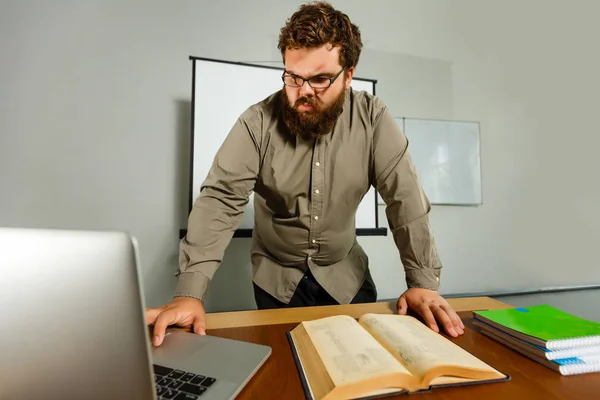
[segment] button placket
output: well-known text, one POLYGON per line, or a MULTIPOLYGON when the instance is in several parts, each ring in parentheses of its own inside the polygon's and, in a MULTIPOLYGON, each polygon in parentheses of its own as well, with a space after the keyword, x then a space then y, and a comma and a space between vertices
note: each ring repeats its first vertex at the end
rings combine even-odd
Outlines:
POLYGON ((318 240, 320 236, 322 228, 323 199, 324 177, 325 172, 322 163, 324 152, 321 138, 316 140, 316 141, 313 153, 313 163, 311 185, 311 227, 309 235, 309 247, 312 251, 310 252, 312 261, 314 262, 314 255, 318 253, 318 240))

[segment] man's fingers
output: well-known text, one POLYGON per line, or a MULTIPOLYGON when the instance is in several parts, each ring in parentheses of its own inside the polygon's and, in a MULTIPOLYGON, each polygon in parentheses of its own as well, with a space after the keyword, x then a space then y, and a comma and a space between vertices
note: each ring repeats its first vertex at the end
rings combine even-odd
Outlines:
POLYGON ((419 306, 418 311, 421 316, 424 320, 424 322, 434 331, 439 333, 439 329, 437 325, 433 314, 428 305, 423 303, 419 306))
POLYGON ((463 334, 464 332, 464 325, 461 319, 455 311, 448 305, 442 305, 441 308, 447 313, 451 320, 455 328, 459 334, 463 334))
POLYGON ((407 313, 408 309, 408 305, 405 297, 403 296, 401 296, 397 304, 398 314, 403 315, 404 315, 407 313))
POLYGON ((147 325, 151 325, 155 323, 156 319, 161 312, 161 309, 157 309, 157 308, 154 309, 146 308, 145 312, 146 322, 147 325))
POLYGON ((439 333, 441 328, 452 337, 456 337, 464 333, 464 324, 460 318, 453 309, 437 292, 425 289, 415 288, 411 288, 402 294, 398 300, 397 307, 399 314, 407 314, 409 306, 419 314, 425 324, 434 332, 439 333))
POLYGON ((152 342, 154 346, 158 346, 162 344, 167 327, 177 322, 176 318, 177 316, 177 312, 173 310, 166 310, 161 313, 156 319, 154 326, 152 342))
POLYGON ((449 335, 453 337, 457 337, 458 333, 454 326, 454 324, 450 317, 444 309, 436 305, 432 305, 433 311, 437 319, 441 324, 449 335))
POLYGON ((193 330, 196 334, 202 335, 205 335, 205 322, 204 318, 198 317, 197 317, 195 323, 194 321, 193 330))

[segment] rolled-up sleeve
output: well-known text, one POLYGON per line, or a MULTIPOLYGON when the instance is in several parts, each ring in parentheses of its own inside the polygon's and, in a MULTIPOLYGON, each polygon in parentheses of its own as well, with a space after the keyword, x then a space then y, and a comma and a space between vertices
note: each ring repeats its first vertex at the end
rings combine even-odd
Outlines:
POLYGON ((256 182, 260 167, 260 115, 250 109, 241 116, 232 128, 216 154, 210 170, 201 187, 200 193, 194 204, 188 219, 187 235, 180 242, 178 278, 175 297, 193 297, 201 300, 205 299, 209 283, 222 261, 225 250, 238 226, 256 182))
POLYGON ((424 288, 438 291, 441 266, 429 221, 430 203, 422 189, 408 149, 408 140, 387 108, 380 104, 373 108, 374 127, 373 146, 374 185, 386 204, 386 216, 405 271, 408 288, 424 288))

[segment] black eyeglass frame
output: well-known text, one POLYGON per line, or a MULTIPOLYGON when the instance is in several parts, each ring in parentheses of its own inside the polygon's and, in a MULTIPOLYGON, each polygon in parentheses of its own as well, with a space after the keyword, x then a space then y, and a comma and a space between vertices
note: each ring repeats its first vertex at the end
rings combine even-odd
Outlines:
POLYGON ((314 89, 325 89, 329 88, 340 75, 347 67, 343 67, 336 75, 330 78, 320 76, 316 76, 320 79, 325 79, 329 80, 329 85, 324 87, 316 87, 312 86, 310 80, 317 77, 304 78, 293 74, 286 74, 286 70, 282 75, 282 80, 284 84, 289 87, 299 88, 303 86, 305 82, 308 82, 309 86, 314 89), (303 82, 299 85, 290 85, 285 82, 285 77, 292 77, 295 79, 299 79, 303 82))

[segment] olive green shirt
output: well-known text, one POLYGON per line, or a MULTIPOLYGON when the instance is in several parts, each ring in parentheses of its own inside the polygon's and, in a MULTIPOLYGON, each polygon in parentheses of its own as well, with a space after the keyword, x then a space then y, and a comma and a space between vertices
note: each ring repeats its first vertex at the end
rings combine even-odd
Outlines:
POLYGON ((342 113, 331 132, 314 140, 304 140, 289 133, 281 117, 282 100, 279 92, 248 108, 238 119, 218 151, 189 216, 187 235, 180 243, 178 281, 175 296, 188 296, 204 300, 210 280, 222 261, 224 252, 237 228, 250 194, 254 191, 254 221, 251 257, 253 280, 257 285, 284 303, 288 303, 305 272, 309 269, 320 284, 339 304, 347 304, 353 299, 364 281, 368 267, 368 257, 356 240, 355 215, 359 204, 370 187, 374 186, 386 204, 386 216, 404 268, 408 287, 439 289, 440 264, 428 218, 430 204, 421 188, 407 148, 408 142, 392 115, 380 99, 365 92, 357 92, 350 89, 347 93, 342 113))

